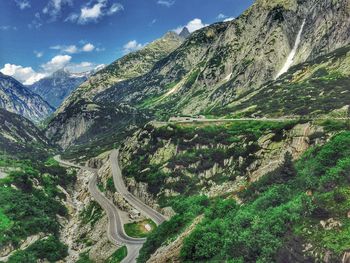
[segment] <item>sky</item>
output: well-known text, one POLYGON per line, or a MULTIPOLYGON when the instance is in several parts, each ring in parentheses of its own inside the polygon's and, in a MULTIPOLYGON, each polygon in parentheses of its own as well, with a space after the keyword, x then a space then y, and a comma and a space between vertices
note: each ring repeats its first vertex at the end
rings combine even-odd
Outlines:
POLYGON ((0 71, 6 75, 10 75, 25 84, 31 84, 61 68, 65 68, 72 72, 80 72, 87 71, 99 66, 108 64, 128 53, 140 49, 145 45, 172 30, 178 32, 186 25, 192 32, 215 22, 231 20, 238 16, 253 3, 253 0, 84 0, 0 0, 0 71))

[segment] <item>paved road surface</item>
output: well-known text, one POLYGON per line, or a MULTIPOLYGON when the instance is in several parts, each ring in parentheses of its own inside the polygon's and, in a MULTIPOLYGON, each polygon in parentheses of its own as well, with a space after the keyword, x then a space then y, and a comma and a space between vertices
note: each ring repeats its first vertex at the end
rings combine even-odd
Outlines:
POLYGON ((167 218, 155 210, 145 204, 137 198, 130 193, 127 189, 125 185, 122 177, 122 173, 119 164, 119 150, 114 149, 111 153, 110 157, 113 177, 114 184, 117 191, 117 192, 121 193, 126 200, 133 206, 138 209, 141 213, 142 214, 151 219, 158 225, 162 224, 166 219, 167 218))
POLYGON ((124 244, 127 246, 128 252, 127 257, 121 262, 126 263, 136 262, 136 258, 138 257, 139 251, 146 240, 145 238, 134 238, 127 236, 124 230, 122 221, 120 216, 118 212, 118 208, 107 198, 100 192, 97 186, 97 169, 92 168, 78 165, 65 161, 61 160, 59 156, 55 156, 54 159, 60 163, 61 165, 73 167, 85 170, 93 173, 93 176, 90 178, 88 187, 89 191, 92 196, 100 205, 105 211, 108 217, 109 221, 107 232, 108 237, 111 242, 116 245, 124 244))

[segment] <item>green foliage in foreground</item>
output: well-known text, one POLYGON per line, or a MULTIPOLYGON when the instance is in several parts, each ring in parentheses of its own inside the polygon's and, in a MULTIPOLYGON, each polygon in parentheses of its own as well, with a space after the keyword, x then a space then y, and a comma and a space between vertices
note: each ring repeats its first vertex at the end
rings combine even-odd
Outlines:
POLYGON ((65 248, 56 237, 58 235, 60 226, 57 219, 57 215, 64 216, 68 215, 66 209, 59 200, 66 197, 57 187, 59 185, 65 187, 75 181, 75 174, 67 171, 51 160, 45 163, 38 161, 1 160, 1 163, 11 165, 11 169, 7 177, 0 180, 0 247, 11 244, 16 248, 20 241, 24 240, 29 236, 43 233, 49 236, 49 238, 38 241, 24 251, 19 251, 14 254, 10 262, 35 262, 40 258, 45 258, 53 262, 66 256, 65 248))
MULTIPOLYGON (((350 177, 349 171, 350 167, 350 133, 345 132, 335 137, 323 147, 316 148, 306 153, 302 159, 297 162, 295 171, 291 162, 287 161, 282 168, 270 174, 262 181, 255 183, 240 195, 247 202, 242 207, 234 206, 229 209, 216 209, 208 212, 205 219, 185 241, 181 254, 184 261, 203 261, 219 259, 231 259, 235 262, 274 262, 279 255, 280 250, 284 245, 289 233, 293 233, 317 246, 321 254, 325 249, 331 251, 335 261, 340 258, 342 253, 349 247, 350 243, 349 227, 350 221, 347 217, 350 197, 349 193, 338 189, 344 187, 348 188, 350 177), (326 220, 332 217, 340 221, 344 225, 337 231, 325 231, 320 225, 320 220, 326 220), (307 195, 308 190, 312 192, 312 196, 307 195)), ((224 200, 222 206, 227 202, 233 202, 229 200, 224 200)))
POLYGON ((68 255, 67 246, 62 244, 57 238, 53 236, 49 236, 48 238, 39 240, 37 241, 26 249, 22 251, 17 251, 9 258, 8 263, 22 263, 24 262, 29 263, 36 263, 38 259, 46 259, 50 262, 55 262, 64 258, 68 255))
POLYGON ((117 251, 113 253, 111 257, 107 259, 106 263, 118 263, 122 261, 127 255, 127 247, 125 246, 121 247, 117 250, 117 251))
POLYGON ((175 209, 177 213, 170 221, 163 224, 153 233, 149 237, 141 251, 138 262, 145 262, 158 247, 171 240, 187 226, 196 215, 204 213, 206 217, 185 240, 181 253, 182 262, 212 262, 226 260, 233 262, 275 262, 292 254, 290 250, 303 255, 301 243, 312 243, 319 256, 330 250, 332 262, 340 262, 341 255, 350 247, 350 220, 347 216, 350 205, 350 132, 343 132, 332 138, 326 145, 309 150, 299 161, 294 164, 288 155, 284 164, 280 168, 247 187, 247 190, 240 193, 240 198, 244 200, 244 205, 237 205, 232 199, 221 199, 207 200, 203 197, 176 197, 171 204, 175 209), (330 231, 325 230, 320 224, 320 220, 325 220, 332 218, 341 222, 342 226, 330 231), (291 248, 288 242, 296 236, 300 243, 291 248))

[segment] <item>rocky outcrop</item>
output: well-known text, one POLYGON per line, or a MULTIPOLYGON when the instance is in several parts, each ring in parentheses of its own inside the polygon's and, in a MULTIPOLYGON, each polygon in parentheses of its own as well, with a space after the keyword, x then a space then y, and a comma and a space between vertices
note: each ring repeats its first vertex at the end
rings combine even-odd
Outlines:
MULTIPOLYGON (((292 155, 295 160, 299 158, 313 143, 309 140, 314 134, 319 133, 323 133, 323 128, 318 126, 313 125, 310 123, 303 124, 298 124, 286 135, 286 139, 279 143, 275 143, 270 139, 272 139, 271 134, 266 135, 259 139, 259 143, 261 150, 256 153, 256 161, 252 163, 248 169, 248 176, 250 181, 255 181, 265 174, 274 170, 284 161, 284 157, 287 152, 292 154, 292 155)), ((322 141, 318 140, 316 143, 321 143, 322 141)))

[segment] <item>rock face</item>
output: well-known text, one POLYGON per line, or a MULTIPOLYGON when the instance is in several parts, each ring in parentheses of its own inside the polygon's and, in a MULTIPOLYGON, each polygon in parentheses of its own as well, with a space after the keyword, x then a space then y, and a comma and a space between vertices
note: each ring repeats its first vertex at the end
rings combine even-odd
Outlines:
POLYGON ((44 99, 51 105, 56 108, 58 108, 66 97, 68 97, 71 93, 73 91, 82 83, 87 80, 88 76, 90 75, 89 72, 82 74, 73 74, 64 69, 55 72, 50 76, 42 79, 32 85, 27 87, 35 93, 40 95, 44 99))
POLYGON ((35 122, 41 121, 50 115, 54 110, 52 106, 51 106, 38 95, 34 93, 13 78, 0 73, 0 107, 8 111, 16 113, 21 115, 35 122))
POLYGON ((54 120, 49 123, 46 132, 46 136, 59 145, 64 149, 66 149, 74 144, 78 145, 90 143, 96 146, 111 144, 119 140, 128 134, 128 130, 132 130, 135 126, 143 123, 148 120, 149 117, 136 109, 127 105, 118 105, 117 107, 110 105, 97 104, 84 100, 80 100, 76 103, 74 103, 65 110, 59 113, 55 116, 54 120))
POLYGON ((184 27, 180 33, 179 36, 184 38, 188 38, 190 36, 190 32, 187 27, 184 27))

